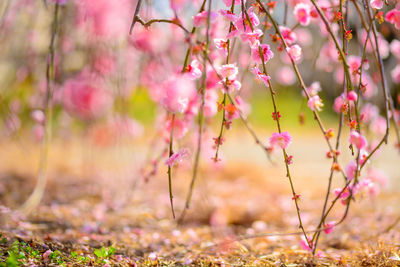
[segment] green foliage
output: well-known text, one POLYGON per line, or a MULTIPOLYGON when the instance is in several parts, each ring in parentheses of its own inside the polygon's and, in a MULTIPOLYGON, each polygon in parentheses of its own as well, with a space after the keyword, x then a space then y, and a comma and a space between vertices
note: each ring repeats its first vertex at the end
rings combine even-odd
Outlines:
POLYGON ((59 265, 64 265, 64 261, 62 253, 58 250, 55 251, 51 253, 50 253, 48 257, 51 262, 54 263, 58 264, 59 265))
POLYGON ((96 249, 94 250, 94 254, 95 254, 97 258, 102 259, 106 259, 110 257, 115 253, 116 250, 117 249, 111 246, 112 247, 107 248, 103 247, 100 248, 102 249, 96 249))

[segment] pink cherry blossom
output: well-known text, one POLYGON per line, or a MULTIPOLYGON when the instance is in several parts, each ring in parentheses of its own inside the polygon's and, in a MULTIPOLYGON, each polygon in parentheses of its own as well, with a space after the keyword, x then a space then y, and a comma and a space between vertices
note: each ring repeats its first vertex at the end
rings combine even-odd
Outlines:
POLYGON ((311 16, 310 14, 311 10, 311 6, 307 4, 303 3, 299 3, 294 7, 294 11, 293 12, 297 20, 301 25, 306 26, 310 23, 311 16))
POLYGON ((195 59, 188 65, 185 71, 185 75, 191 79, 193 80, 197 79, 201 77, 202 73, 200 69, 200 63, 195 59))
POLYGON ((281 32, 282 36, 287 44, 289 46, 296 42, 297 40, 297 36, 295 32, 293 32, 290 28, 283 26, 279 26, 279 28, 281 32))
POLYGON ((252 31, 252 27, 254 28, 258 26, 260 23, 258 16, 255 13, 253 7, 251 7, 247 10, 247 14, 250 20, 250 22, 248 19, 246 15, 242 13, 239 14, 239 18, 235 23, 236 28, 240 31, 243 32, 250 32, 252 31))
POLYGON ((270 76, 266 75, 260 71, 257 67, 255 67, 251 69, 251 72, 256 75, 256 76, 258 80, 263 82, 266 85, 264 86, 269 86, 269 85, 268 81, 272 78, 270 76))
POLYGON ((322 102, 322 101, 318 95, 316 95, 311 97, 310 97, 307 103, 309 108, 313 111, 321 111, 323 106, 324 106, 322 102))
POLYGON ((252 57, 252 59, 256 62, 260 64, 261 64, 263 59, 264 63, 268 62, 269 60, 273 58, 274 54, 270 48, 271 47, 267 44, 261 44, 260 47, 263 58, 260 57, 260 54, 259 47, 255 47, 251 49, 252 57))
POLYGON ((263 32, 259 29, 255 29, 254 31, 250 32, 246 32, 240 35, 243 42, 248 42, 250 46, 250 47, 254 48, 259 46, 260 44, 260 38, 263 34, 263 32))
POLYGON ((396 9, 394 9, 386 13, 385 20, 394 25, 396 29, 400 30, 400 10, 396 9))
POLYGON ((162 89, 163 91, 161 99, 161 104, 169 111, 174 113, 178 112, 183 113, 188 107, 189 101, 196 93, 194 85, 192 81, 184 75, 174 75, 166 80, 162 85, 162 89))
POLYGON ((400 41, 396 39, 395 39, 391 42, 390 46, 390 50, 393 55, 398 59, 396 60, 400 60, 400 41))
POLYGON ((79 117, 82 119, 90 119, 104 114, 111 106, 111 95, 104 86, 103 82, 94 74, 86 72, 83 72, 77 76, 66 81, 62 88, 62 98, 61 100, 66 110, 71 114, 79 117))
POLYGON ((292 139, 291 135, 287 132, 283 132, 281 133, 273 133, 272 135, 269 139, 269 143, 271 147, 275 147, 278 146, 283 149, 286 149, 290 144, 292 140, 292 139))
POLYGON ((227 56, 227 52, 228 44, 227 40, 223 39, 214 39, 215 46, 218 50, 222 51, 223 56, 227 56))
POLYGON ((356 170, 357 169, 357 165, 356 161, 352 161, 348 163, 345 167, 345 172, 348 179, 350 180, 354 179, 356 170))
POLYGON ((232 79, 227 78, 227 79, 220 81, 220 83, 222 86, 222 91, 225 92, 226 92, 226 89, 224 85, 226 85, 228 92, 236 91, 240 90, 241 86, 241 84, 238 80, 232 79))
MULTIPOLYGON (((224 4, 228 7, 231 7, 233 1, 234 1, 235 6, 236 5, 240 5, 242 0, 227 0, 223 0, 224 4)), ((246 0, 243 0, 244 3, 246 3, 246 0)))
POLYGON ((361 121, 362 121, 367 124, 375 120, 379 115, 379 108, 376 106, 372 104, 368 103, 366 103, 361 110, 361 121))
POLYGON ((207 117, 212 117, 217 114, 218 110, 218 104, 217 106, 218 99, 218 95, 216 91, 214 90, 206 90, 204 100, 205 101, 204 106, 204 116, 207 117))
MULTIPOLYGON (((206 23, 208 18, 208 11, 202 11, 193 17, 193 25, 196 27, 198 27, 206 23)), ((211 11, 210 16, 210 23, 214 22, 217 18, 218 17, 218 13, 213 11, 211 11)))
POLYGON ((180 163, 184 158, 188 157, 190 153, 188 148, 182 148, 177 152, 173 154, 165 161, 165 165, 171 167, 180 163))
POLYGON ((219 10, 219 12, 224 19, 229 22, 234 22, 238 20, 238 15, 237 15, 233 13, 229 10, 226 10, 223 9, 219 10))
POLYGON ((296 81, 296 77, 294 72, 291 67, 287 66, 285 66, 278 69, 276 75, 277 75, 277 79, 276 79, 280 84, 285 85, 287 86, 292 84, 296 81))
POLYGON ((297 45, 293 45, 287 48, 287 51, 290 57, 293 61, 298 62, 301 60, 302 56, 302 50, 300 46, 296 44, 297 45))
MULTIPOLYGON (((317 95, 322 89, 320 83, 321 82, 313 82, 310 86, 306 88, 306 91, 310 97, 317 95)), ((302 93, 304 97, 306 96, 304 92, 302 92, 302 93)))
POLYGON ((232 79, 232 80, 235 79, 238 73, 238 69, 236 65, 237 64, 224 64, 226 65, 222 65, 218 70, 218 72, 225 80, 225 78, 232 79))
POLYGON ((356 148, 360 150, 366 148, 367 146, 367 142, 366 138, 359 133, 359 132, 352 130, 350 133, 350 135, 349 140, 350 144, 354 145, 356 148))
POLYGON ((382 9, 384 2, 383 0, 370 0, 370 4, 372 8, 378 9, 382 9))
POLYGON ((335 222, 333 221, 329 222, 324 224, 324 229, 325 227, 324 232, 327 234, 329 234, 333 231, 335 226, 335 222))
POLYGON ((353 91, 349 91, 347 94, 347 99, 350 101, 357 101, 358 95, 357 97, 357 93, 353 91))
POLYGON ((391 72, 391 77, 392 75, 393 82, 398 83, 400 83, 400 65, 397 65, 391 72))

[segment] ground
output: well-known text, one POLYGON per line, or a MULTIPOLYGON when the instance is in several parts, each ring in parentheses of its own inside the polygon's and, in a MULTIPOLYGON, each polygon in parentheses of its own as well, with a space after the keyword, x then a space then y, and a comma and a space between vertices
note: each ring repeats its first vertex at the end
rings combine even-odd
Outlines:
MULTIPOLYGON (((22 139, 1 144, 0 185, 1 220, 0 265, 11 266, 23 262, 27 265, 101 266, 108 264, 112 266, 330 266, 400 266, 400 223, 396 224, 400 215, 400 208, 398 204, 398 173, 395 167, 398 160, 394 151, 384 152, 377 164, 387 168, 391 176, 390 186, 375 198, 360 197, 355 201, 345 222, 337 227, 329 235, 323 234, 315 257, 300 247, 300 238, 299 231, 294 205, 278 154, 273 157, 274 164, 267 161, 263 152, 248 139, 228 142, 223 149, 226 159, 225 164, 213 168, 202 166, 191 207, 184 223, 179 225, 172 219, 168 195, 168 188, 165 168, 161 166, 157 175, 146 181, 137 172, 147 154, 145 142, 126 143, 105 147, 99 147, 87 141, 59 140, 52 143, 49 161, 49 181, 43 201, 33 213, 25 215, 18 212, 18 208, 28 196, 34 186, 39 148, 33 142, 22 139)), ((300 204, 304 225, 309 232, 315 229, 319 218, 327 181, 326 169, 330 162, 324 158, 323 140, 295 133, 291 152, 295 155, 293 164, 294 182, 301 199, 300 204), (315 153, 300 154, 307 145, 315 153)), ((182 209, 190 176, 190 168, 184 164, 174 170, 173 186, 175 207, 178 215, 182 209)), ((338 220, 344 211, 340 203, 328 220, 338 220)), ((342 183, 338 175, 335 179, 336 186, 342 183)))

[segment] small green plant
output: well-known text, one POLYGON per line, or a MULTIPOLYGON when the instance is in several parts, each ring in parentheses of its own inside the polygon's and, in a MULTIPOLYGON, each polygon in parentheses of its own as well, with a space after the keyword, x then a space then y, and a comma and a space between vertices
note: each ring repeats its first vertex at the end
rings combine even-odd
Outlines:
POLYGON ((64 265, 64 261, 62 253, 58 250, 55 251, 51 253, 50 253, 48 257, 51 262, 54 263, 58 264, 59 265, 64 265))
POLYGON ((116 250, 117 249, 111 246, 108 248, 102 247, 99 249, 95 249, 94 252, 95 256, 96 256, 98 261, 102 262, 106 262, 104 261, 109 258, 115 253, 116 250))

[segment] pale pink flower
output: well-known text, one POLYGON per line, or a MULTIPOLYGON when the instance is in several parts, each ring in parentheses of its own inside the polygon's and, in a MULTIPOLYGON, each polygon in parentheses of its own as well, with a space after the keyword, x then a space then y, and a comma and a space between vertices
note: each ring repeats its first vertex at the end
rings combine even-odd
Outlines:
MULTIPOLYGON (((202 11, 193 17, 193 26, 198 27, 206 23, 208 18, 208 11, 202 11)), ((214 22, 217 18, 218 17, 218 13, 213 11, 211 11, 210 16, 210 23, 214 22)))
POLYGON ((216 91, 214 90, 206 90, 204 98, 204 116, 207 117, 211 117, 217 114, 218 110, 218 104, 217 106, 218 99, 218 95, 216 91))
POLYGON ((236 28, 240 31, 243 32, 250 32, 252 31, 252 27, 249 25, 252 25, 254 29, 255 28, 260 24, 259 18, 258 17, 253 10, 253 7, 250 7, 247 12, 250 21, 248 20, 246 15, 242 13, 239 14, 239 18, 238 19, 235 23, 236 28))
POLYGON ((384 2, 383 0, 370 0, 371 7, 377 9, 382 9, 384 2))
POLYGON ((248 42, 250 46, 250 47, 254 48, 259 46, 260 44, 260 38, 263 34, 263 33, 260 29, 256 29, 252 32, 246 32, 240 35, 243 42, 248 42))
POLYGON ((352 130, 350 133, 350 135, 349 140, 350 144, 354 145, 356 148, 360 150, 366 148, 367 146, 367 142, 366 138, 359 133, 359 132, 352 130))
POLYGON ((183 75, 174 75, 166 80, 162 85, 163 93, 162 91, 161 104, 169 111, 175 113, 177 112, 184 113, 188 107, 190 99, 195 95, 196 95, 196 91, 193 83, 190 79, 183 75))
POLYGON ((322 101, 318 95, 317 95, 310 97, 307 103, 309 108, 313 111, 321 111, 324 104, 323 105, 322 101))
POLYGON ((369 168, 367 175, 368 179, 369 179, 374 182, 378 183, 383 187, 387 186, 389 180, 388 177, 383 171, 371 168, 370 170, 369 168))
POLYGON ((310 23, 311 16, 310 14, 311 10, 311 6, 307 4, 303 3, 299 3, 294 7, 294 11, 293 12, 297 20, 301 25, 306 26, 310 23))
POLYGON ((175 11, 181 10, 184 6, 186 4, 187 0, 170 0, 170 5, 171 9, 173 9, 175 11))
MULTIPOLYGON (((357 169, 357 165, 356 161, 352 161, 348 163, 345 167, 345 172, 348 179, 350 180, 354 179, 356 170, 357 169)), ((358 175, 359 177, 359 172, 358 175)))
POLYGON ((287 132, 284 132, 280 133, 273 133, 271 137, 269 139, 269 143, 271 147, 279 146, 280 148, 285 149, 289 146, 292 140, 292 139, 291 135, 287 132))
MULTIPOLYGON (((322 89, 320 83, 320 82, 316 81, 318 82, 313 82, 310 86, 306 88, 306 91, 310 97, 317 95, 322 89)), ((304 92, 302 92, 302 93, 304 97, 306 96, 304 92)))
POLYGON ((46 117, 43 111, 41 110, 34 110, 31 112, 31 116, 33 120, 39 124, 43 125, 45 122, 46 121, 46 117))
POLYGON ((230 92, 237 90, 237 91, 240 90, 241 86, 241 83, 238 81, 234 79, 230 79, 228 78, 219 82, 222 86, 223 93, 224 92, 226 92, 226 89, 224 85, 225 84, 229 93, 230 92))
POLYGON ((221 53, 225 56, 227 56, 228 43, 227 40, 223 39, 214 39, 215 47, 219 50, 223 52, 221 53))
POLYGON ((111 107, 112 103, 111 94, 105 89, 102 81, 96 76, 91 73, 84 72, 75 77, 70 79, 65 82, 61 92, 62 97, 61 100, 66 110, 71 114, 79 117, 83 119, 90 119, 102 115, 111 107))
POLYGON ((285 85, 287 86, 292 84, 296 81, 296 77, 294 72, 291 67, 285 66, 278 69, 276 74, 277 76, 277 80, 280 84, 285 85))
POLYGON ((199 64, 198 60, 195 59, 186 67, 185 74, 186 76, 193 80, 197 79, 201 77, 202 73, 200 69, 200 62, 199 64))
POLYGON ((370 127, 371 131, 378 135, 384 135, 386 131, 386 119, 384 117, 380 116, 379 116, 371 123, 370 127))
POLYGON ((238 73, 238 69, 236 65, 237 64, 226 64, 219 67, 218 72, 222 77, 222 78, 226 79, 224 78, 233 79, 231 80, 235 79, 238 73))
MULTIPOLYGON (((235 6, 236 5, 240 5, 242 0, 227 0, 223 0, 224 4, 228 7, 231 7, 233 1, 234 1, 235 6)), ((244 3, 246 3, 246 0, 243 0, 244 3)))
POLYGON ((337 188, 333 190, 333 193, 338 197, 339 195, 339 198, 345 199, 349 197, 350 195, 350 190, 348 186, 347 188, 343 190, 343 188, 337 188))
POLYGON ((180 163, 184 158, 188 157, 190 153, 188 149, 186 148, 182 148, 177 152, 173 154, 165 161, 165 165, 171 167, 180 163))
POLYGON ((400 10, 396 9, 394 9, 386 13, 385 18, 385 20, 394 25, 396 29, 400 30, 400 10))
POLYGON ((392 75, 393 82, 398 83, 400 83, 400 65, 397 65, 391 72, 391 77, 392 75))
POLYGON ((131 0, 120 0, 117 4, 109 0, 82 0, 78 1, 74 1, 77 7, 77 13, 78 25, 86 27, 86 31, 96 36, 109 39, 123 38, 129 30, 129 23, 127 23, 131 18, 131 8, 133 4, 131 0))
POLYGON ((268 82, 271 78, 270 76, 266 75, 259 70, 258 67, 255 67, 251 69, 251 72, 256 75, 256 76, 258 80, 263 82, 266 86, 269 86, 268 82))
POLYGON ((49 260, 49 256, 53 251, 49 249, 43 253, 42 256, 44 262, 48 262, 49 260))
POLYGON ((261 64, 263 59, 264 63, 268 62, 269 60, 273 58, 274 55, 268 44, 261 44, 260 47, 261 47, 262 59, 260 55, 259 47, 254 47, 251 49, 252 57, 254 61, 260 64, 261 64))
POLYGON ((223 9, 219 10, 219 12, 224 19, 229 22, 234 22, 238 20, 238 15, 237 15, 233 13, 229 10, 226 10, 223 9))
POLYGON ((300 46, 296 44, 291 46, 286 49, 290 57, 293 61, 298 62, 301 60, 302 56, 302 50, 300 46))
POLYGON ((398 59, 396 60, 400 60, 400 41, 396 39, 395 39, 391 42, 390 46, 390 50, 393 55, 398 59))
POLYGON ((379 115, 379 108, 372 104, 368 103, 364 105, 361 111, 361 121, 367 124, 371 122, 376 119, 379 115))

